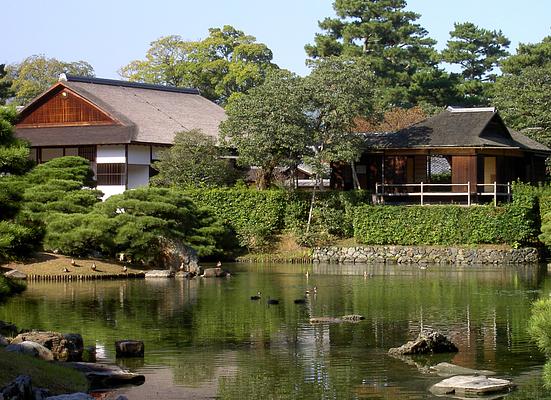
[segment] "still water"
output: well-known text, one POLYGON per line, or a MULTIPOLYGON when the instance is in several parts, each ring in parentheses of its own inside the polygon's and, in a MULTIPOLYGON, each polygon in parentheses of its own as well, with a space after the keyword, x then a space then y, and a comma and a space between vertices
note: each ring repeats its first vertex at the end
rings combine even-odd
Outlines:
POLYGON ((530 341, 526 331, 531 302, 551 294, 551 278, 546 269, 538 266, 499 267, 430 267, 423 269, 413 266, 243 265, 224 265, 233 273, 231 278, 180 280, 150 280, 55 283, 29 283, 27 291, 0 306, 0 319, 15 322, 18 327, 82 333, 86 345, 96 345, 102 361, 115 362, 114 341, 120 339, 140 339, 145 341, 146 354, 144 360, 117 360, 119 364, 146 376, 145 385, 118 390, 133 399, 431 399, 428 388, 443 378, 426 372, 425 367, 444 361, 471 368, 493 370, 500 377, 513 379, 520 388, 508 398, 526 399, 551 398, 551 393, 541 388, 541 368, 546 360, 530 341), (421 329, 439 329, 454 341, 460 350, 457 354, 401 360, 387 356, 387 350, 416 337, 421 329), (309 324, 310 317, 347 315, 360 314, 367 319, 357 324, 309 324), (315 286, 318 292, 307 295, 307 304, 294 304, 295 299, 304 298, 305 291, 315 286), (261 301, 249 300, 258 291, 263 292, 261 301), (267 305, 268 297, 281 300, 278 305, 267 305))

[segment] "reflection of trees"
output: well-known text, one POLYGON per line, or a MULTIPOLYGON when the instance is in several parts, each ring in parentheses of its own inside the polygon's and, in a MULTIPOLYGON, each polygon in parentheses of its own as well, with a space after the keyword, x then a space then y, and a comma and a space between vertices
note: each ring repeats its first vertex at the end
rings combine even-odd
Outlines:
POLYGON ((513 365, 534 365, 541 361, 531 358, 533 352, 525 333, 531 300, 538 296, 543 277, 537 268, 524 267, 475 270, 471 267, 430 268, 371 266, 375 276, 363 279, 363 268, 353 276, 349 267, 337 266, 344 274, 332 275, 329 267, 315 266, 309 278, 293 272, 296 266, 274 267, 264 272, 254 265, 249 273, 243 271, 229 279, 150 281, 74 282, 63 284, 31 283, 25 294, 11 299, 0 308, 0 319, 16 322, 19 328, 35 328, 82 333, 87 343, 99 342, 105 345, 111 358, 113 340, 123 338, 143 339, 146 343, 146 365, 156 364, 170 366, 175 384, 197 386, 217 380, 221 398, 252 397, 251 393, 273 398, 273 386, 281 397, 383 397, 390 394, 388 386, 398 394, 403 386, 418 386, 423 392, 427 383, 416 377, 416 368, 386 356, 386 349, 399 345, 417 335, 422 327, 439 329, 452 336, 462 350, 453 361, 463 366, 475 368, 495 368, 502 373, 521 373, 510 369, 513 365), (345 314, 362 314, 368 319, 358 324, 310 325, 307 319, 312 316, 340 316, 345 314), (317 295, 311 294, 307 306, 294 305, 293 299, 301 297, 305 289, 317 285, 317 295), (281 299, 281 304, 275 307, 266 305, 267 296, 281 299), (249 298, 260 289, 264 298, 256 303, 249 298))

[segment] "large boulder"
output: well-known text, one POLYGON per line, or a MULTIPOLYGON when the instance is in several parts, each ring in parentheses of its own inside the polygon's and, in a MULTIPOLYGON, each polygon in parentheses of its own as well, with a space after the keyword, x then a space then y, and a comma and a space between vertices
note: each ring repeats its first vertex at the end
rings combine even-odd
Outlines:
POLYGON ((443 353, 448 353, 457 352, 458 348, 449 339, 439 332, 432 331, 434 332, 420 333, 417 339, 409 342, 397 348, 393 348, 389 349, 389 354, 394 355, 415 355, 420 354, 443 353))
POLYGON ((27 375, 18 375, 16 379, 4 387, 0 389, 0 398, 3 399, 17 400, 22 399, 20 400, 35 399, 32 386, 31 377, 27 375))
POLYGON ((63 334, 55 332, 33 331, 21 333, 12 340, 11 344, 17 344, 26 341, 36 342, 42 345, 52 351, 55 360, 64 361, 79 361, 82 359, 83 347, 83 341, 80 334, 63 334))
POLYGON ((220 277, 225 277, 229 275, 229 273, 221 268, 220 267, 217 267, 213 268, 206 268, 201 276, 205 278, 220 277))
POLYGON ((167 269, 174 271, 182 270, 193 273, 200 274, 200 268, 198 265, 198 256, 195 250, 179 241, 171 239, 163 238, 161 241, 161 249, 159 259, 157 261, 158 265, 163 266, 167 269))
POLYGON ((117 357, 144 357, 144 342, 137 340, 120 340, 115 342, 116 354, 117 357))
POLYGON ((35 342, 29 341, 24 341, 22 342, 8 345, 5 349, 6 351, 19 353, 24 354, 47 361, 51 361, 54 360, 54 356, 51 350, 40 344, 35 342))
POLYGON ((67 365, 83 373, 89 381, 92 389, 100 389, 111 388, 130 384, 135 385, 140 385, 144 383, 145 379, 144 375, 135 374, 128 371, 124 370, 117 366, 111 365, 93 363, 77 362, 70 362, 67 365))
POLYGON ((24 273, 16 269, 14 269, 4 273, 4 276, 11 279, 16 279, 23 280, 27 279, 27 274, 24 273))
POLYGON ((485 376, 473 375, 464 376, 463 375, 448 378, 432 386, 429 390, 436 395, 453 395, 463 397, 471 397, 489 395, 497 393, 505 393, 513 390, 516 386, 515 384, 507 380, 494 378, 489 378, 485 376))

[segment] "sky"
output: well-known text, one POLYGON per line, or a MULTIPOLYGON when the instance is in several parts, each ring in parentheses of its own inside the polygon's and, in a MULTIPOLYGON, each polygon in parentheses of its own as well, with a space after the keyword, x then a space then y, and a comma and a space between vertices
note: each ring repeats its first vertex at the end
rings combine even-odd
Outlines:
MULTIPOLYGON (((256 37, 258 41, 264 43, 273 51, 275 63, 301 75, 306 75, 304 44, 313 43, 315 33, 320 32, 317 21, 334 16, 331 0, 171 0, 93 0, 89 1, 65 0, 50 1, 46 0, 0 0, 3 15, 12 16, 2 20, 4 37, 0 42, 0 63, 16 63, 31 55, 40 54, 66 61, 88 61, 94 68, 97 77, 119 79, 118 70, 132 60, 143 59, 150 43, 162 36, 177 34, 188 40, 197 40, 208 36, 208 28, 230 25, 256 37)), ((511 40, 510 52, 514 53, 519 43, 536 43, 551 33, 551 0, 409 0, 407 8, 420 14, 419 23, 429 32, 429 36, 438 41, 437 49, 444 47, 455 22, 472 22, 487 29, 500 30, 511 40)))

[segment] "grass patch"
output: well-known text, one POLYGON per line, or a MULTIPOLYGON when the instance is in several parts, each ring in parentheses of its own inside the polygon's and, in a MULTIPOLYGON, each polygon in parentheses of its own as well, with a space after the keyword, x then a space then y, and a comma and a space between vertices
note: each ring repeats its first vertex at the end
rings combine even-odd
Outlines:
POLYGON ((33 387, 38 387, 48 389, 52 395, 56 395, 65 393, 84 392, 88 391, 88 384, 87 380, 83 374, 68 367, 37 359, 26 355, 10 352, 0 349, 0 388, 12 382, 19 375, 27 375, 31 376, 33 387))

